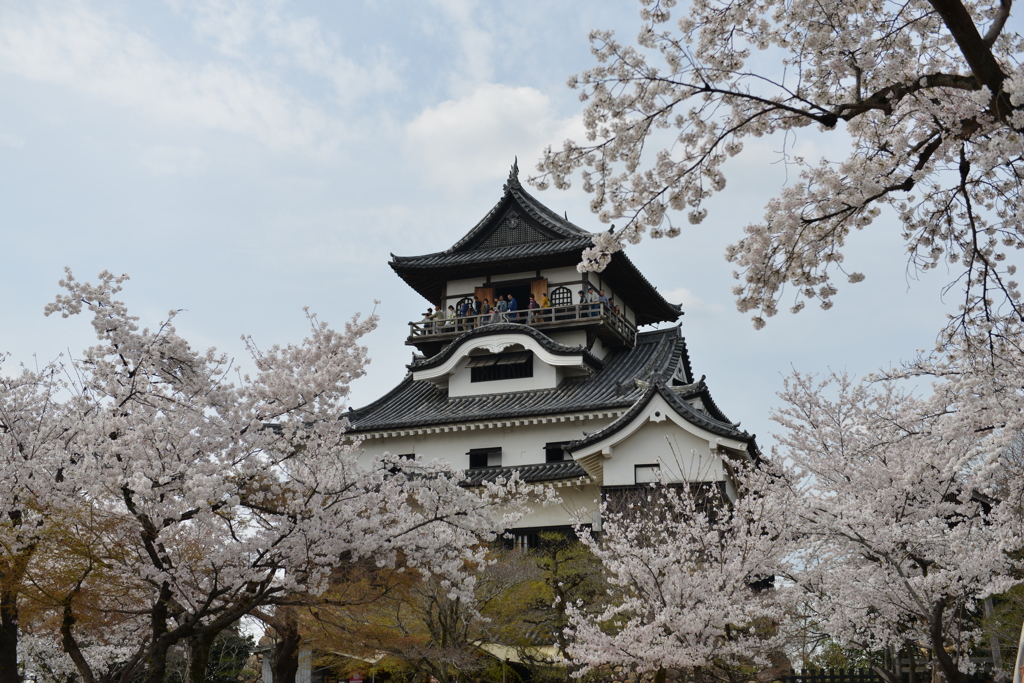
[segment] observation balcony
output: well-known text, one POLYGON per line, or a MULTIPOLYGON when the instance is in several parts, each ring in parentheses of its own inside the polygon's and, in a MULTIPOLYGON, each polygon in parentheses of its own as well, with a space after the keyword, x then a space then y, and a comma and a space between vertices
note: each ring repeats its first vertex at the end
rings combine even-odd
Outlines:
POLYGON ((551 332, 581 328, 592 332, 605 343, 611 346, 634 346, 637 332, 636 326, 623 316, 616 313, 601 302, 578 304, 500 313, 496 311, 483 315, 418 321, 409 323, 410 333, 405 345, 417 346, 429 356, 440 350, 441 344, 452 340, 468 330, 494 323, 516 323, 551 332))

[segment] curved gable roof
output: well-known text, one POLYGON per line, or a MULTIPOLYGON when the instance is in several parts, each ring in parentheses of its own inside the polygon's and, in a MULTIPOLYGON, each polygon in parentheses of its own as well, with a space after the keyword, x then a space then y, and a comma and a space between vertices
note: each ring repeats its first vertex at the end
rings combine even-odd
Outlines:
POLYGON ((444 363, 458 352, 459 348, 469 341, 495 335, 513 333, 520 334, 533 338, 546 350, 554 354, 563 356, 570 355, 577 356, 582 355, 584 362, 597 371, 604 367, 604 363, 583 346, 572 347, 557 342, 541 332, 527 325, 511 323, 497 323, 479 327, 466 331, 454 340, 441 352, 429 358, 416 358, 406 367, 411 370, 424 370, 436 367, 444 363))
POLYGON ((518 178, 518 165, 515 163, 503 188, 503 195, 494 207, 469 232, 443 253, 448 254, 475 249, 488 248, 487 240, 496 231, 507 225, 510 213, 521 213, 528 217, 528 224, 533 230, 523 230, 523 237, 532 236, 533 238, 520 241, 511 241, 507 244, 524 244, 539 241, 568 239, 575 240, 584 237, 589 241, 592 234, 555 213, 541 203, 523 188, 518 178))
POLYGON ((757 452, 755 436, 738 429, 736 425, 722 421, 692 406, 672 388, 664 384, 660 383, 649 386, 642 397, 624 414, 607 426, 565 446, 566 450, 571 453, 603 440, 624 429, 640 416, 655 395, 660 395, 684 420, 713 434, 747 443, 751 448, 752 454, 757 452))
POLYGON ((450 397, 447 391, 426 380, 414 380, 411 373, 394 389, 373 403, 345 414, 351 424, 350 433, 358 433, 464 422, 527 417, 613 409, 627 409, 643 397, 650 379, 655 381, 667 373, 670 377, 685 354, 680 352, 679 347, 685 345, 677 327, 637 334, 637 344, 633 348, 617 349, 604 359, 603 367, 590 376, 566 378, 556 388, 471 396, 450 397))

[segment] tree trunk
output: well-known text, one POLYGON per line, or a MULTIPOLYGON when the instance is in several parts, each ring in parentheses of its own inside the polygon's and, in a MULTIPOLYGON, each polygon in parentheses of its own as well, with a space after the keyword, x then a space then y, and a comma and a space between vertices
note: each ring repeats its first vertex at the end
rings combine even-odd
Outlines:
POLYGON ((206 673, 213 644, 219 632, 213 632, 193 636, 185 640, 185 645, 187 656, 187 664, 184 683, 204 683, 206 679, 206 673))
POLYGON ((281 607, 279 611, 280 618, 274 627, 277 632, 278 641, 275 647, 274 672, 274 683, 295 683, 299 663, 298 659, 300 640, 297 615, 294 607, 281 607))
POLYGON ((148 669, 146 683, 163 683, 166 674, 167 656, 172 642, 167 638, 169 611, 168 605, 171 595, 170 585, 165 582, 161 587, 160 595, 153 607, 151 614, 152 644, 146 663, 148 669))
POLYGON ((0 683, 21 683, 21 675, 18 669, 18 615, 17 592, 5 586, 0 592, 0 683))
POLYGON ((966 683, 966 678, 959 670, 954 660, 945 649, 945 640, 943 630, 943 614, 947 604, 945 599, 940 599, 932 608, 931 622, 929 628, 930 643, 933 650, 937 667, 946 683, 966 683))

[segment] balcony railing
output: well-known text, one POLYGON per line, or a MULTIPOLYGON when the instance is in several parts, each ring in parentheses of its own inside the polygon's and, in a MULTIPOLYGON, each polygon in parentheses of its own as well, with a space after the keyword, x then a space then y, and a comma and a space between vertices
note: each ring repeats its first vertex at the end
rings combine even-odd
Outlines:
POLYGON ((410 335, 407 343, 411 344, 436 339, 453 338, 466 331, 491 324, 500 323, 524 324, 540 329, 594 325, 610 331, 630 345, 635 342, 636 328, 634 324, 602 303, 586 303, 573 305, 505 312, 493 311, 487 314, 410 322, 410 335))

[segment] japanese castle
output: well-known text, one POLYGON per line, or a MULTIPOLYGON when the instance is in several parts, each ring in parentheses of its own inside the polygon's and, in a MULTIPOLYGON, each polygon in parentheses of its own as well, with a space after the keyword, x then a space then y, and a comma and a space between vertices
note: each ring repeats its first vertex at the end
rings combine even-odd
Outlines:
POLYGON ((680 326, 644 331, 645 326, 678 321, 681 307, 667 302, 623 253, 615 253, 603 273, 578 273, 576 266, 594 236, 552 211, 523 189, 514 165, 500 200, 475 227, 446 251, 417 256, 392 256, 391 269, 441 313, 468 301, 512 296, 520 303, 518 313, 464 316, 411 322, 406 343, 417 350, 404 381, 377 401, 346 414, 366 453, 391 453, 444 461, 466 470, 470 485, 517 473, 521 480, 558 487, 562 505, 534 509, 512 533, 518 546, 533 546, 541 529, 565 529, 577 520, 599 526, 598 503, 650 482, 715 484, 732 497, 727 464, 755 456, 755 438, 730 421, 714 402, 703 377, 695 379, 680 326), (607 300, 581 302, 579 293, 604 290, 607 300), (546 292, 551 308, 525 310, 532 295, 539 303, 546 292))

